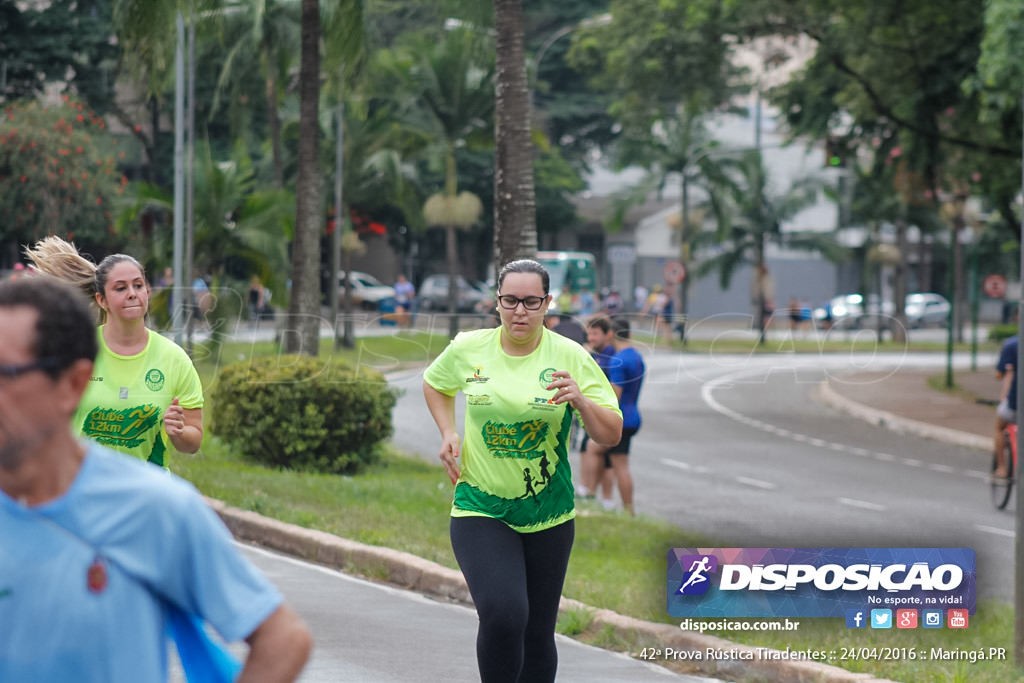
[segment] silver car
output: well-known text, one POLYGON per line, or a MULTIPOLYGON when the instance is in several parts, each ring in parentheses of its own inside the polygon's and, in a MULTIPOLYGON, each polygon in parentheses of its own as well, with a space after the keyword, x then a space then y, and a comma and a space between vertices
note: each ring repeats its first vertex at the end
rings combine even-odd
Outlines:
POLYGON ((906 296, 905 311, 908 326, 914 328, 932 325, 941 327, 947 324, 950 308, 950 303, 944 296, 934 293, 912 293, 906 296))
MULTIPOLYGON (((448 311, 448 296, 449 276, 445 274, 434 274, 425 278, 420 285, 417 295, 419 299, 421 310, 448 311)), ((490 300, 490 294, 480 286, 469 282, 461 274, 457 278, 457 312, 477 312, 482 304, 490 300)))

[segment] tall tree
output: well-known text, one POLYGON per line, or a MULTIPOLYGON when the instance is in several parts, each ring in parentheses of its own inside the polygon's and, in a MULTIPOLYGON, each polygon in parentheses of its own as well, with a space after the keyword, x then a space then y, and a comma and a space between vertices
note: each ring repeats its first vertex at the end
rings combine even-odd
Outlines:
POLYGON ((291 294, 288 310, 289 322, 284 335, 285 352, 318 355, 320 317, 319 313, 320 291, 320 238, 323 226, 322 195, 318 157, 319 138, 320 12, 318 0, 302 0, 301 21, 301 46, 299 87, 300 109, 300 131, 296 193, 296 230, 292 249, 291 294))
POLYGON ((282 92, 281 81, 286 78, 299 42, 299 23, 295 3, 287 0, 263 0, 233 6, 224 13, 223 21, 232 24, 228 31, 234 38, 234 43, 230 46, 220 74, 214 107, 215 112, 222 93, 229 88, 237 87, 236 71, 249 68, 250 62, 257 61, 264 79, 267 125, 270 137, 274 184, 279 188, 285 187, 281 143, 279 104, 282 92))
MULTIPOLYGON (((616 147, 616 162, 619 167, 639 166, 648 168, 648 174, 628 196, 624 202, 618 202, 612 223, 620 225, 628 207, 646 200, 652 190, 660 195, 669 182, 679 182, 681 205, 679 225, 679 259, 686 270, 690 269, 694 250, 699 242, 701 226, 691 210, 691 190, 700 187, 706 196, 705 205, 711 208, 721 223, 723 207, 719 195, 719 188, 727 185, 724 172, 716 157, 718 144, 709 134, 703 117, 680 105, 674 116, 657 121, 646 135, 637 135, 635 130, 623 136, 616 147)), ((689 282, 693 277, 687 277, 680 283, 679 312, 683 317, 685 343, 685 317, 688 312, 689 282)))
POLYGON ((599 85, 613 94, 612 113, 626 129, 648 130, 652 121, 671 115, 679 102, 687 101, 703 110, 709 110, 728 102, 736 91, 738 70, 730 59, 734 28, 734 15, 741 3, 729 3, 718 0, 611 0, 609 7, 614 21, 606 25, 592 27, 574 32, 570 60, 576 67, 593 76, 599 85))
POLYGON ((517 258, 534 257, 537 247, 536 207, 533 168, 533 151, 530 130, 530 99, 525 64, 522 0, 494 0, 496 33, 494 236, 494 264, 496 273, 506 263, 517 258))
POLYGON ((423 209, 429 223, 445 227, 449 282, 449 313, 451 317, 450 332, 453 337, 457 330, 457 228, 466 228, 478 221, 481 203, 477 197, 458 188, 457 148, 490 141, 488 133, 494 108, 494 69, 485 37, 471 28, 459 28, 446 32, 442 40, 416 39, 408 49, 380 54, 381 85, 392 88, 403 109, 403 125, 424 143, 424 152, 434 163, 444 169, 444 185, 442 191, 430 199, 423 209))
MULTIPOLYGON (((844 255, 844 251, 830 234, 808 231, 782 231, 783 223, 814 203, 820 188, 820 183, 812 179, 798 181, 790 187, 780 191, 771 187, 759 150, 745 151, 738 160, 723 160, 722 165, 727 166, 725 190, 728 206, 722 213, 716 229, 716 237, 720 246, 717 254, 701 262, 697 272, 701 276, 717 270, 721 287, 727 289, 737 268, 744 264, 754 265, 755 273, 766 273, 765 248, 770 242, 791 249, 820 252, 827 257, 837 259, 844 255)), ((758 328, 762 333, 765 328, 765 308, 759 305, 755 311, 758 328)))

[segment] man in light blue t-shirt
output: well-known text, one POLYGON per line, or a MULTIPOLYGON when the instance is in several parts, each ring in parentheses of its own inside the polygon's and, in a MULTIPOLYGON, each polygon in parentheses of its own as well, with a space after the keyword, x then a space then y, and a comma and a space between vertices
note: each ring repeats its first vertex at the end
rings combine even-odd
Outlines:
MULTIPOLYGON (((258 673, 262 680, 291 681, 299 675, 312 647, 309 632, 296 614, 283 604, 281 594, 235 549, 229 532, 190 484, 144 462, 73 437, 70 420, 91 377, 97 346, 93 317, 77 291, 50 278, 36 277, 0 284, 0 539, 0 623, 5 627, 0 643, 0 681, 66 681, 127 682, 167 680, 167 629, 198 636, 196 624, 208 622, 228 641, 245 639, 251 646, 239 681, 258 673)), ((185 638, 176 638, 186 670, 197 664, 208 674, 217 658, 197 657, 205 649, 184 647, 185 638)))

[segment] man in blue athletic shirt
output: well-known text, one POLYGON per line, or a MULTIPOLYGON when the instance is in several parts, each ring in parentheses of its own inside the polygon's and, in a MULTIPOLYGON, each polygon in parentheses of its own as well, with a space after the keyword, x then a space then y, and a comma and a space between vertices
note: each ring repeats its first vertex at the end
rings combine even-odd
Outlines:
POLYGON ((227 529, 190 484, 161 469, 72 435, 71 418, 92 375, 97 347, 94 318, 77 291, 48 277, 38 276, 0 284, 0 539, 0 623, 5 627, 0 643, 0 681, 69 681, 107 683, 167 680, 167 624, 179 623, 176 614, 210 623, 226 641, 245 639, 251 647, 238 680, 292 681, 300 674, 312 647, 309 632, 296 614, 283 604, 282 596, 236 548, 227 529))
POLYGON ((621 317, 613 319, 616 353, 609 365, 609 379, 619 399, 619 406, 623 414, 623 428, 620 442, 607 450, 625 510, 631 514, 635 514, 633 500, 633 483, 628 464, 628 458, 631 440, 641 427, 641 419, 637 403, 646 370, 641 354, 630 343, 630 326, 627 319, 621 317))

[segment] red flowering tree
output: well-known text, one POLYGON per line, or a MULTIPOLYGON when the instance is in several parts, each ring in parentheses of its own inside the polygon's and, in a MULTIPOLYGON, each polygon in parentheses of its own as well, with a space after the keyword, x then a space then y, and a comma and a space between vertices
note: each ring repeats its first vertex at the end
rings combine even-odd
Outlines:
POLYGON ((22 245, 48 234, 60 234, 92 242, 104 241, 113 230, 113 202, 125 191, 126 179, 117 169, 117 160, 125 154, 118 151, 117 142, 107 133, 104 121, 79 102, 66 98, 60 104, 47 106, 33 100, 17 101, 4 107, 0 121, 0 243, 15 241, 22 245))

